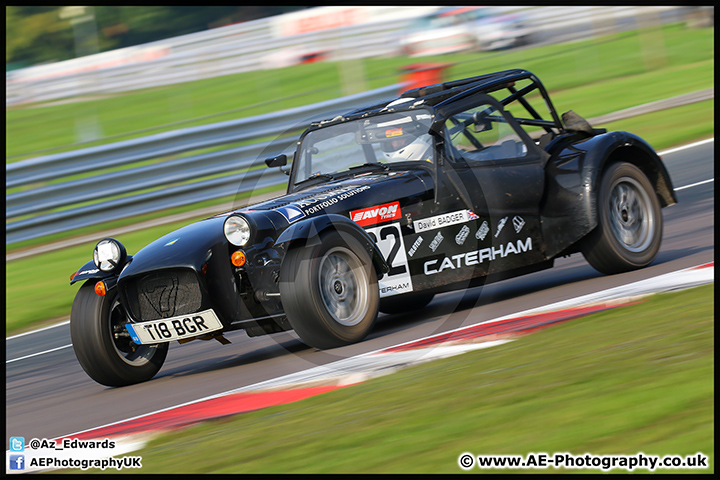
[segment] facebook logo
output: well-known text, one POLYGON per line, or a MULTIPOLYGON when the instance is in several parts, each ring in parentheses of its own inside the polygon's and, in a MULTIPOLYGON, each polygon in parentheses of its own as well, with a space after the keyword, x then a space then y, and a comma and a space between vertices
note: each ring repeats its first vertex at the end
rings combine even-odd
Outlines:
POLYGON ((10 450, 13 451, 20 452, 24 451, 25 446, 24 443, 24 437, 10 437, 10 450))
POLYGON ((10 455, 10 470, 24 470, 24 465, 25 459, 24 455, 10 455))

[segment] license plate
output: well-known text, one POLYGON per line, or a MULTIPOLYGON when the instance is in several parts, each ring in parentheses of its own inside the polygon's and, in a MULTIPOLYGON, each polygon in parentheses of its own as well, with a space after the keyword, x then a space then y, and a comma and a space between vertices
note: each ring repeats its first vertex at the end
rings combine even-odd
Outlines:
POLYGON ((222 324, 212 309, 209 309, 202 312, 154 321, 132 324, 126 324, 126 328, 135 344, 154 344, 189 338, 222 329, 222 324))

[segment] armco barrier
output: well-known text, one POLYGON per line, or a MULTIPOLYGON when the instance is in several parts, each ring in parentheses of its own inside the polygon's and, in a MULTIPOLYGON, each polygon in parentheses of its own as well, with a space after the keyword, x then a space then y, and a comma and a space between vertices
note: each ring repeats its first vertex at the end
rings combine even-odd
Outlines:
POLYGON ((33 158, 6 165, 6 215, 6 245, 51 234, 145 213, 226 197, 284 183, 288 178, 277 169, 267 169, 264 158, 283 152, 290 153, 299 132, 308 126, 311 121, 325 119, 363 105, 377 103, 396 96, 403 84, 395 84, 375 90, 315 104, 242 119, 177 130, 90 148, 33 158))

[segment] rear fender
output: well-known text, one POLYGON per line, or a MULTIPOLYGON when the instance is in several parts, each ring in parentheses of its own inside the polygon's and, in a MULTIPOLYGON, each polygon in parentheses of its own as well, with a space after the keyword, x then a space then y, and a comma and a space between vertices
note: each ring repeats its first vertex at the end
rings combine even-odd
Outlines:
POLYGON ((614 144, 612 149, 609 149, 604 157, 600 168, 595 170, 596 175, 593 181, 594 188, 598 188, 600 179, 598 172, 602 172, 608 164, 618 161, 627 162, 636 166, 645 173, 659 198, 660 204, 662 208, 676 204, 677 198, 668 172, 661 159, 650 145, 641 138, 627 132, 618 132, 625 134, 624 141, 614 144))
POLYGON ((557 161, 551 161, 546 171, 548 192, 541 208, 541 213, 543 220, 543 235, 547 246, 546 255, 552 257, 560 254, 594 229, 598 223, 596 191, 598 191, 604 170, 611 163, 619 161, 631 163, 641 169, 649 179, 659 199, 661 207, 672 205, 677 202, 670 177, 662 161, 650 145, 638 136, 625 131, 615 131, 595 136, 569 145, 552 157, 557 161))
MULTIPOLYGON (((648 178, 653 186, 662 208, 676 204, 677 200, 669 174, 661 159, 650 145, 639 137, 629 132, 618 131, 597 136, 589 141, 595 144, 584 159, 582 173, 583 183, 595 192, 599 189, 603 173, 608 165, 615 162, 628 162, 639 168, 648 178)), ((588 203, 587 213, 590 217, 592 226, 597 225, 597 212, 596 195, 589 195, 586 199, 588 203)))
POLYGON ((354 222, 344 216, 335 214, 328 214, 309 219, 293 224, 278 237, 276 245, 286 244, 289 248, 294 244, 311 245, 320 243, 320 236, 323 232, 332 230, 351 235, 355 238, 364 246, 371 258, 379 279, 389 271, 389 266, 375 243, 363 229, 354 222))

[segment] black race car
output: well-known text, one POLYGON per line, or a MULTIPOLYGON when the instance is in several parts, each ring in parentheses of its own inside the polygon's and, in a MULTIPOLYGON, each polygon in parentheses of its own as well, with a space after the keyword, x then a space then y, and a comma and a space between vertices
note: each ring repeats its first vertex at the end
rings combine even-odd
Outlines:
MULTIPOLYGON (((389 313, 422 308, 438 293, 475 286, 552 267, 554 259, 580 251, 594 268, 607 274, 642 268, 654 260, 662 238, 662 208, 677 202, 666 167, 651 146, 632 133, 594 128, 572 110, 559 117, 544 87, 532 73, 522 70, 509 70, 405 91, 399 98, 312 124, 300 137, 289 174, 288 194, 194 223, 162 237, 130 257, 118 240, 105 238, 96 245, 92 259, 73 276, 71 283, 83 282, 71 309, 72 343, 80 364, 95 381, 112 387, 147 381, 160 370, 171 342, 213 338, 229 344, 222 333, 243 328, 251 337, 293 329, 304 343, 324 350, 362 340, 372 328, 379 311, 389 313)), ((285 154, 266 159, 269 168, 287 166, 285 154)))

